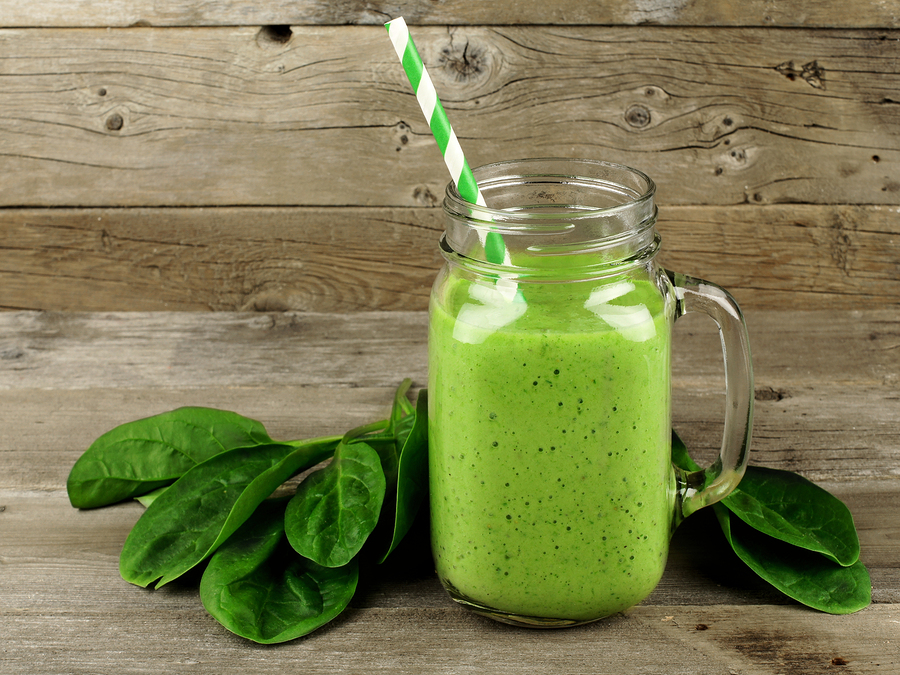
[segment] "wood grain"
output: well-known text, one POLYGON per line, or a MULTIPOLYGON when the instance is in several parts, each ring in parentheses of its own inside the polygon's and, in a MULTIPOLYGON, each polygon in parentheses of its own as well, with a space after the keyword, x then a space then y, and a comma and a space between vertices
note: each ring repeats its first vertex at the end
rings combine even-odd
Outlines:
MULTIPOLYGON (((284 312, 258 313, 107 312, 97 313, 33 312, 0 312, 0 389, 44 389, 125 388, 142 386, 140 375, 157 386, 186 387, 214 384, 232 386, 268 385, 393 386, 398 379, 397 365, 406 362, 419 378, 426 365, 427 312, 303 313, 284 312)), ((747 311, 747 323, 753 347, 760 352, 753 361, 761 382, 777 392, 786 388, 849 384, 894 387, 900 378, 900 329, 895 308, 860 311, 747 311)), ((676 321, 674 335, 684 354, 674 348, 673 367, 688 383, 712 382, 722 373, 717 331, 712 323, 700 314, 689 314, 676 321)))
POLYGON ((23 27, 39 25, 77 27, 114 26, 200 26, 285 24, 302 25, 382 24, 390 18, 403 15, 410 24, 556 24, 648 24, 699 26, 712 25, 785 27, 900 27, 900 13, 892 3, 873 0, 855 3, 851 13, 840 0, 804 0, 783 4, 760 0, 693 3, 680 0, 669 2, 658 0, 614 0, 600 3, 589 0, 571 0, 565 3, 500 0, 489 3, 475 3, 459 0, 399 2, 395 0, 346 1, 337 3, 320 0, 280 0, 249 4, 233 0, 216 0, 200 3, 189 3, 182 0, 167 0, 94 3, 87 0, 46 0, 40 3, 23 3, 16 0, 0 0, 0 13, 6 26, 23 27))
MULTIPOLYGON (((442 262, 437 245, 444 219, 438 208, 229 207, 214 209, 0 209, 0 308, 79 311, 164 310, 269 310, 312 311, 425 310, 433 278, 442 262)), ((900 218, 896 207, 789 205, 719 207, 683 206, 661 203, 659 229, 664 239, 660 262, 671 269, 708 279, 729 288, 744 308, 848 309, 897 305, 900 300, 900 218)))
MULTIPOLYGON (((339 432, 382 417, 401 378, 410 377, 416 386, 425 386, 427 367, 425 312, 389 312, 334 314, 266 313, 262 314, 133 312, 88 314, 9 312, 0 317, 0 410, 17 410, 18 425, 9 421, 0 475, 19 476, 29 452, 64 451, 71 462, 97 435, 119 423, 187 404, 222 407, 220 388, 227 388, 241 413, 275 420, 275 436, 301 438, 339 432), (347 409, 361 409, 344 428, 315 428, 347 409), (95 389, 105 411, 102 418, 82 407, 84 392, 95 389), (310 421, 294 429, 287 423, 299 408, 309 409, 310 421), (58 424, 72 425, 65 434, 40 418, 50 404, 58 424), (149 397, 151 387, 172 393, 170 403, 160 394, 149 397)), ((756 464, 800 472, 814 480, 851 482, 900 477, 900 399, 900 324, 894 309, 859 312, 749 311, 748 317, 757 393, 753 449, 756 464)), ((673 424, 696 455, 711 462, 722 435, 724 378, 717 330, 705 317, 690 314, 677 322, 673 352, 673 424)), ((62 475, 40 479, 42 487, 61 484, 62 475)))
MULTIPOLYGON (((422 527, 391 563, 366 574, 350 608, 337 620, 306 638, 264 649, 229 634, 202 610, 193 577, 151 592, 125 583, 118 577, 118 556, 127 533, 142 511, 135 502, 86 512, 71 508, 63 489, 68 470, 89 442, 115 424, 183 405, 207 405, 234 410, 263 421, 275 438, 289 439, 339 431, 386 415, 398 377, 409 375, 422 387, 426 371, 423 312, 382 312, 345 314, 190 312, 104 313, 0 312, 0 633, 4 637, 0 673, 22 675, 56 672, 267 673, 519 673, 524 661, 533 673, 721 675, 725 673, 818 675, 830 672, 894 675, 900 662, 896 625, 900 586, 897 527, 898 487, 900 336, 894 308, 863 311, 751 311, 748 315, 757 376, 755 461, 807 474, 847 503, 859 529, 863 558, 874 583, 873 606, 850 616, 829 616, 799 607, 748 573, 726 548, 703 511, 689 519, 677 530, 665 574, 656 591, 639 606, 603 622, 565 631, 531 631, 494 624, 453 605, 435 579, 422 527)), ((722 374, 716 330, 690 314, 676 324, 674 369, 677 424, 700 455, 716 446, 722 374)))
MULTIPOLYGON (((0 169, 5 177, 0 206, 213 206, 230 205, 433 206, 446 184, 445 169, 383 28, 375 26, 298 26, 284 43, 251 26, 220 28, 40 29, 1 29, 0 169)), ((576 156, 611 160, 643 168, 660 183, 660 198, 668 203, 732 205, 745 203, 900 204, 900 117, 897 31, 843 30, 557 26, 421 27, 416 40, 472 165, 528 156, 576 156)))
MULTIPOLYGON (((63 673, 448 673, 743 675, 817 675, 834 672, 893 675, 900 670, 898 509, 900 500, 900 9, 894 1, 650 0, 345 1, 131 0, 109 2, 0 0, 0 311, 0 384, 0 675, 63 673), (325 628, 284 646, 261 648, 228 633, 202 610, 194 577, 150 593, 118 578, 118 552, 142 509, 134 502, 86 512, 70 508, 64 486, 70 467, 95 437, 119 424, 186 404, 230 409, 262 421, 275 439, 338 433, 384 416, 401 377, 427 384, 426 303, 436 269, 445 169, 381 24, 404 14, 472 164, 534 156, 592 157, 644 168, 657 182, 664 266, 720 283, 734 293, 747 313, 756 378, 752 463, 800 472, 844 500, 855 517, 875 604, 851 616, 830 616, 803 609, 749 573, 724 544, 706 510, 687 520, 675 534, 664 579, 639 607, 596 624, 564 631, 528 631, 488 622, 452 604, 434 575, 423 519, 389 564, 367 572, 349 609, 325 628)), ((712 462, 722 434, 724 378, 717 331, 708 320, 689 314, 675 325, 673 355, 673 423, 699 463, 712 462)))
MULTIPOLYGON (((154 593, 128 585, 118 577, 118 552, 141 508, 134 504, 86 512, 72 510, 61 491, 28 495, 0 489, 4 537, 0 544, 5 573, 0 582, 4 599, 0 619, 6 642, 0 673, 93 672, 144 672, 149 663, 161 672, 239 673, 252 661, 253 672, 272 673, 299 668, 309 673, 410 673, 521 672, 522 657, 532 661, 534 673, 632 673, 636 663, 650 672, 718 675, 729 672, 818 674, 829 671, 832 658, 844 658, 856 673, 893 673, 899 656, 893 619, 896 603, 876 604, 857 614, 843 617, 824 616, 785 602, 741 575, 730 559, 718 559, 719 570, 711 569, 718 548, 707 548, 707 561, 692 568, 690 547, 704 543, 698 531, 678 538, 660 589, 640 606, 594 625, 554 632, 514 629, 471 615, 447 599, 432 572, 422 567, 380 570, 367 578, 350 608, 330 625, 304 639, 274 648, 260 648, 231 635, 206 614, 197 596, 195 580, 183 580, 154 593), (35 532, 34 522, 56 523, 50 531, 35 532), (716 586, 727 579, 731 587, 716 586)), ((857 511, 863 528, 885 510, 857 511)))

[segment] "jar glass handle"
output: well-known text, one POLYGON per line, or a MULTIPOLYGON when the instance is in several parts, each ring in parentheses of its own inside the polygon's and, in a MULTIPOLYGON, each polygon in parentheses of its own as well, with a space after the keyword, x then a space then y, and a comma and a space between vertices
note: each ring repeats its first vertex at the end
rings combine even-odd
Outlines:
POLYGON ((713 283, 680 274, 666 271, 674 286, 676 301, 675 319, 689 312, 705 313, 718 324, 724 354, 726 411, 723 440, 718 458, 711 466, 703 470, 690 472, 676 468, 679 501, 677 521, 702 508, 723 499, 737 486, 743 475, 748 461, 751 435, 754 393, 752 366, 747 329, 743 316, 736 302, 728 292, 713 283))

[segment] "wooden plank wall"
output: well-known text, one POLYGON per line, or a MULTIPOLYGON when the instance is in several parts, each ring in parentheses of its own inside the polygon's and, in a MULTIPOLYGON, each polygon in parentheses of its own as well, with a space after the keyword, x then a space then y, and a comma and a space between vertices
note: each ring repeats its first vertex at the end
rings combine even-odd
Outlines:
POLYGON ((822 0, 781 3, 759 0, 703 2, 632 0, 386 2, 135 0, 114 2, 0 0, 0 309, 95 310, 422 310, 440 259, 435 245, 443 224, 439 204, 448 177, 382 25, 389 18, 404 14, 471 163, 550 155, 605 159, 641 167, 658 181, 665 265, 728 286, 745 308, 848 309, 900 304, 900 6, 897 2, 822 0))

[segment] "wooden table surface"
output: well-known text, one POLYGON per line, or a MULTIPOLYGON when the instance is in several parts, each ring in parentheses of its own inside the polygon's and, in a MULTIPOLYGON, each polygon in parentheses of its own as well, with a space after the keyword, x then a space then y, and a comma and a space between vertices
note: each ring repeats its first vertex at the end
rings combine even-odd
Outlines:
MULTIPOLYGON (((304 639, 264 648, 230 634, 204 612, 194 578, 152 592, 125 583, 118 575, 118 552, 143 508, 134 502, 86 512, 70 507, 64 488, 69 468, 94 438, 117 424, 186 404, 227 408, 264 422, 274 438, 289 439, 337 433, 384 416, 398 381, 407 376, 423 387, 426 375, 425 314, 419 311, 342 314, 274 313, 77 313, 9 312, 0 314, 0 673, 380 673, 640 673, 740 675, 744 674, 900 673, 900 320, 897 307, 862 311, 748 311, 757 389, 752 463, 800 472, 845 500, 854 515, 873 584, 873 605, 853 615, 833 616, 803 608, 754 578, 728 551, 706 513, 693 516, 676 532, 665 576, 656 591, 638 607, 593 625, 554 631, 519 629, 491 622, 453 605, 436 581, 421 528, 395 563, 367 573, 350 607, 335 621, 304 639)), ((704 320, 687 317, 677 324, 674 363, 674 424, 698 459, 708 458, 720 442, 723 375, 716 331, 704 320)))

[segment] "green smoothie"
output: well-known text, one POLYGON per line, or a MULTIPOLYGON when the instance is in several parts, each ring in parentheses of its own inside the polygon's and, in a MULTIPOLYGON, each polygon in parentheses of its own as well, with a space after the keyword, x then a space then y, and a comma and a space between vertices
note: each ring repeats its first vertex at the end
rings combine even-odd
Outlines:
POLYGON ((675 481, 670 456, 670 325, 672 309, 652 281, 623 279, 572 283, 523 284, 516 295, 488 279, 466 279, 451 268, 432 302, 429 343, 430 483, 433 551, 439 576, 454 596, 503 613, 581 621, 599 619, 638 603, 652 591, 662 575, 672 526, 675 481))

